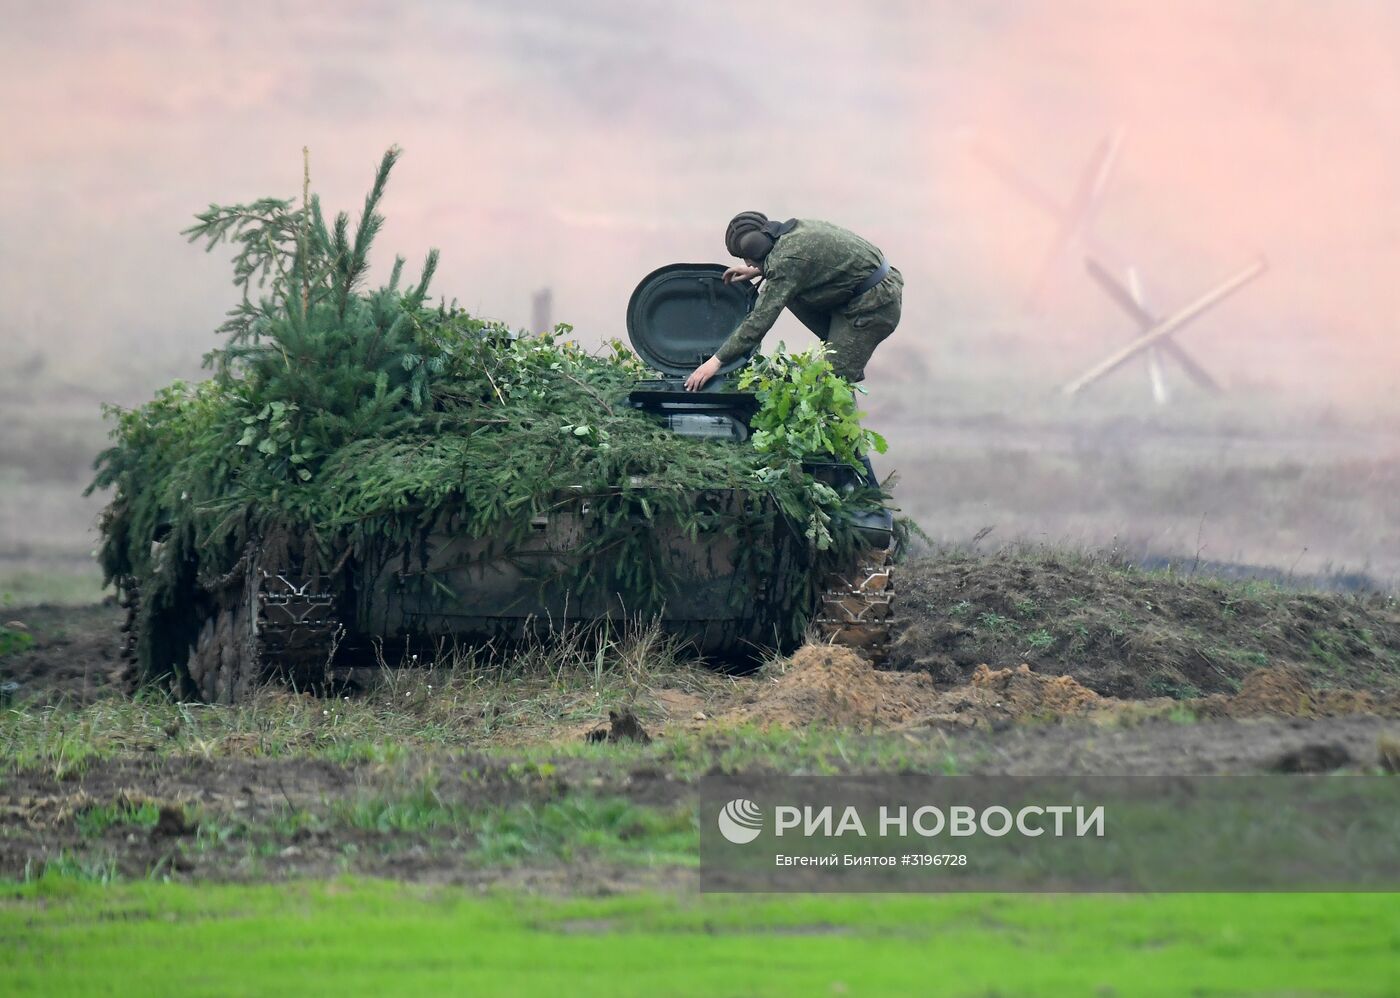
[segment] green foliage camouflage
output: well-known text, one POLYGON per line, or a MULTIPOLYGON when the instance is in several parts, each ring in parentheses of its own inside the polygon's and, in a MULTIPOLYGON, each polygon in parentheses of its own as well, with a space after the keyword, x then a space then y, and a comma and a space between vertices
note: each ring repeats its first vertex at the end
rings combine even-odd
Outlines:
MULTIPOLYGON (((826 567, 851 556, 859 543, 845 513, 876 507, 884 497, 876 488, 840 494, 804 471, 791 444, 770 450, 681 437, 624 403, 629 386, 648 372, 620 342, 592 355, 567 338, 570 326, 542 335, 518 334, 427 296, 438 255, 429 252, 417 282, 405 285, 400 257, 385 284, 365 291, 369 249, 384 220, 377 210, 398 151, 386 153, 353 234, 343 212, 327 227, 317 198, 210 207, 187 232, 192 241, 235 246, 234 279, 242 297, 220 329, 225 343, 205 357, 213 376, 197 384, 175 382, 133 411, 108 407, 113 445, 99 456, 93 489, 114 490, 102 520, 101 561, 107 581, 140 593, 137 660, 148 679, 181 669, 191 633, 181 633, 199 597, 239 570, 246 553, 271 536, 296 537, 306 557, 332 570, 373 547, 398 546, 405 557, 416 557, 428 530, 446 514, 466 533, 511 548, 564 489, 592 496, 600 528, 582 542, 570 585, 619 591, 638 614, 656 610, 674 589, 645 522, 671 517, 691 535, 716 527, 743 539, 749 579, 786 571, 791 627, 801 632, 813 581, 826 567), (809 539, 803 564, 776 564, 772 544, 757 542, 785 524, 809 539), (742 501, 719 510, 693 503, 697 489, 734 489, 742 501)), ((853 405, 838 424, 841 446, 852 443, 853 405)))
POLYGON ((879 434, 862 426, 852 385, 836 375, 824 351, 816 348, 805 353, 789 354, 781 344, 771 355, 756 357, 739 375, 738 388, 755 392, 760 408, 751 421, 753 447, 774 459, 799 462, 817 456, 828 457, 861 469, 861 455, 872 449, 881 454, 887 450, 886 440, 879 434))

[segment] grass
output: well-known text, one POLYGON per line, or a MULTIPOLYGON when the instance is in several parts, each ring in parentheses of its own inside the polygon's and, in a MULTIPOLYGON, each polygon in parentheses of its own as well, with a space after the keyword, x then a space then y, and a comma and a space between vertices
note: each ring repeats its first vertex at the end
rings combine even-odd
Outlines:
MULTIPOLYGON (((960 774, 981 764, 933 733, 867 733, 818 725, 789 731, 723 723, 711 708, 732 700, 731 679, 677 659, 667 644, 644 632, 590 642, 568 639, 528 649, 508 661, 446 650, 423 668, 387 673, 373 691, 347 698, 317 698, 271 687, 234 709, 185 704, 153 691, 81 706, 22 706, 0 711, 0 789, 24 769, 70 779, 116 759, 124 781, 167 770, 196 783, 243 759, 206 799, 155 801, 97 775, 81 784, 82 802, 46 831, 12 825, 11 855, 34 857, 19 883, 0 884, 0 975, 7 993, 75 993, 113 988, 149 994, 325 993, 812 994, 1386 994, 1395 992, 1400 905, 1389 895, 959 896, 700 896, 667 887, 694 883, 699 837, 692 782, 707 772, 765 769, 791 774, 918 771, 960 774), (668 714, 660 690, 687 692, 712 719, 700 730, 676 725, 650 743, 585 743, 581 734, 611 708, 632 707, 654 734, 668 714), (394 874, 422 882, 282 879, 351 870, 394 874), (180 806, 193 831, 173 838, 156 834, 164 805, 180 806), (530 891, 624 891, 616 897, 538 897, 530 891), (333 779, 312 779, 318 759, 348 767, 333 779), (433 887, 435 877, 494 887, 433 887), (255 887, 210 880, 277 880, 255 887), (242 773, 259 792, 242 795, 242 773)), ((1097 648, 1111 626, 1141 654, 1156 654, 1161 606, 1191 608, 1200 588, 1138 573, 1130 581, 1147 590, 1137 604, 1058 590, 1026 590, 994 603, 973 587, 937 601, 942 616, 1016 647, 1058 654, 1076 637, 1097 648)), ((1331 602, 1252 584, 1225 588, 1176 632, 1198 645, 1214 639, 1209 619, 1236 627, 1303 623, 1331 653, 1376 665, 1388 680, 1394 621, 1369 603, 1331 602)), ((1266 646, 1233 644, 1242 669, 1266 646)), ((1182 704, 1164 714, 1175 725, 1197 721, 1182 704)), ((1190 692, 1164 670, 1163 691, 1190 692)))
POLYGON ((101 601, 107 591, 102 584, 101 572, 94 563, 73 567, 66 561, 41 569, 13 569, 0 574, 0 613, 11 607, 22 607, 41 604, 68 606, 87 606, 101 601))
POLYGON ((1026 641, 1029 647, 1036 650, 1044 650, 1054 646, 1056 639, 1048 630, 1041 628, 1026 635, 1026 641))
MULTIPOLYGON (((0 754, 10 769, 46 772, 59 779, 72 779, 98 762, 138 753, 145 759, 195 757, 205 759, 323 759, 336 763, 407 769, 416 760, 480 759, 543 766, 569 760, 587 761, 606 773, 644 764, 657 764, 683 782, 714 768, 730 771, 762 764, 799 774, 943 764, 946 751, 940 740, 913 739, 897 733, 866 733, 824 725, 790 729, 718 724, 699 731, 678 730, 651 742, 586 743, 581 734, 613 705, 634 706, 645 724, 662 720, 659 706, 618 689, 564 688, 550 704, 543 695, 527 708, 487 697, 480 703, 468 703, 467 692, 442 679, 428 692, 428 676, 414 682, 413 687, 349 699, 323 700, 268 689, 240 707, 212 707, 176 702, 154 693, 132 699, 106 698, 82 707, 9 708, 0 712, 0 754), (553 726, 554 740, 499 739, 500 718, 482 722, 498 708, 521 711, 521 725, 553 726), (578 723, 578 735, 560 739, 558 727, 578 723)), ((723 678, 697 673, 697 681, 724 683, 723 678)), ((509 685, 498 696, 512 697, 509 685)))
POLYGON ((654 629, 644 628, 601 640, 578 633, 557 635, 502 658, 484 650, 443 649, 436 661, 410 669, 384 669, 374 687, 364 695, 316 697, 272 684, 235 708, 184 703, 150 688, 130 698, 114 694, 84 706, 19 704, 0 712, 0 756, 15 768, 48 770, 61 779, 81 774, 92 762, 134 752, 164 756, 190 754, 204 757, 321 758, 340 763, 393 764, 421 751, 508 747, 550 738, 575 726, 581 732, 614 709, 636 709, 648 722, 663 717, 649 693, 659 687, 687 692, 706 704, 725 695, 732 681, 698 662, 679 660, 674 647, 654 629))
POLYGON ((7 626, 0 626, 0 659, 5 656, 23 651, 33 646, 34 642, 34 637, 25 630, 7 626))
POLYGON ((477 843, 469 859, 488 865, 512 864, 541 858, 568 862, 584 855, 605 861, 640 863, 652 866, 694 866, 698 850, 698 832, 694 810, 689 807, 655 808, 639 807, 619 798, 601 799, 575 796, 538 805, 521 805, 492 809, 474 818, 470 825, 477 843))
POLYGON ((76 815, 76 826, 85 837, 97 837, 112 827, 131 826, 142 829, 151 829, 159 819, 159 806, 156 802, 148 800, 134 801, 124 797, 115 801, 93 805, 76 815))
POLYGON ((131 697, 112 695, 82 706, 17 704, 0 712, 0 755, 11 769, 49 772, 59 780, 82 776, 95 762, 137 754, 148 759, 190 756, 201 758, 320 759, 347 765, 398 766, 427 756, 439 761, 470 754, 539 764, 564 759, 590 759, 608 770, 643 763, 656 764, 685 782, 712 768, 735 769, 763 763, 800 773, 829 773, 857 767, 944 766, 943 748, 894 735, 876 736, 819 725, 792 731, 711 722, 703 733, 678 730, 646 747, 632 743, 586 745, 582 735, 612 710, 631 709, 652 730, 671 717, 656 690, 686 693, 711 717, 731 701, 735 681, 693 660, 682 660, 656 630, 644 628, 598 642, 580 634, 564 635, 521 649, 505 660, 485 652, 445 648, 433 662, 411 669, 384 669, 372 690, 356 695, 317 697, 272 685, 234 708, 185 703, 152 688, 131 697))
POLYGON ((1030 995, 1075 994, 1387 995, 1398 986, 1396 900, 1387 895, 953 896, 680 896, 649 894, 567 899, 350 880, 268 886, 97 885, 84 878, 52 874, 32 884, 13 886, 0 903, 0 955, 9 994, 97 992, 113 987, 141 994, 420 993, 624 995, 1030 995))
MULTIPOLYGON (((435 770, 429 770, 406 790, 363 793, 332 802, 326 824, 332 829, 343 828, 382 834, 421 833, 447 830, 473 843, 463 858, 488 865, 512 863, 527 859, 567 861, 585 856, 614 861, 638 860, 648 864, 693 865, 698 851, 698 836, 693 807, 658 808, 635 806, 624 799, 572 793, 553 799, 487 806, 439 792, 440 781, 435 770)), ((546 767, 520 766, 520 795, 528 798, 532 778, 548 781, 553 774, 546 767)), ((316 817, 297 811, 289 828, 293 833, 316 822, 316 817)))
MULTIPOLYGON (((456 869, 505 868, 527 863, 548 866, 578 862, 676 868, 695 867, 699 850, 696 810, 690 803, 661 806, 636 805, 620 797, 569 793, 550 799, 525 799, 504 804, 483 804, 458 794, 438 794, 425 783, 405 791, 362 792, 331 800, 327 806, 290 806, 253 818, 236 813, 200 814, 190 852, 215 855, 224 873, 242 876, 254 869, 258 857, 274 855, 310 837, 342 843, 341 854, 352 856, 362 848, 384 855, 412 851, 421 858, 446 857, 456 869)), ((91 863, 106 858, 100 847, 86 851, 67 851, 56 860, 30 869, 29 877, 42 879, 57 863, 59 872, 69 871, 74 863, 91 863)), ((161 862, 137 874, 158 879, 166 872, 161 862)))
POLYGON ((81 884, 90 883, 107 885, 121 880, 116 858, 108 854, 72 853, 62 850, 57 856, 36 866, 31 863, 26 865, 25 883, 42 881, 46 884, 63 883, 81 884))

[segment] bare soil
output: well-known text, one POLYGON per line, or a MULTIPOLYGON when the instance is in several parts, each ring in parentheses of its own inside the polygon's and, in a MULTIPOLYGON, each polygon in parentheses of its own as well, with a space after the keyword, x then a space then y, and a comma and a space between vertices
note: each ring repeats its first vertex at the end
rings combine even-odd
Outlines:
POLYGON ((42 704, 65 703, 81 705, 126 689, 125 670, 120 653, 125 612, 112 600, 86 607, 67 607, 47 605, 0 610, 0 625, 21 625, 35 640, 29 649, 0 658, 0 684, 16 683, 9 696, 11 700, 42 704))
MULTIPOLYGON (((138 745, 69 774, 42 767, 0 772, 0 876, 22 876, 26 868, 63 855, 107 855, 122 874, 249 880, 355 872, 396 878, 591 893, 689 882, 693 872, 587 860, 486 866, 466 861, 473 835, 449 824, 411 829, 357 827, 333 816, 345 803, 400 791, 428 766, 434 770, 433 799, 438 806, 479 808, 556 802, 578 792, 653 807, 685 807, 693 798, 692 786, 667 766, 666 742, 684 736, 742 748, 754 727, 799 733, 834 727, 846 736, 937 749, 955 772, 1024 775, 1367 771, 1400 769, 1400 615, 1390 597, 1343 597, 1147 575, 1111 564, 1007 558, 917 561, 899 573, 901 628, 891 669, 878 670, 850 650, 814 644, 703 696, 684 684, 647 689, 630 712, 533 731, 535 751, 569 744, 547 768, 517 760, 521 740, 508 732, 489 754, 449 750, 395 765, 194 753, 168 755, 138 745), (103 806, 138 807, 158 808, 158 822, 83 829, 79 817, 103 806), (624 740, 646 747, 645 763, 627 764, 600 745, 597 756, 577 752, 590 733, 596 743, 624 740), (288 825, 289 813, 314 819, 288 825)), ((118 657, 122 612, 110 604, 76 609, 39 607, 7 611, 36 638, 32 649, 0 659, 0 682, 16 682, 14 706, 81 705, 102 696, 123 696, 118 657)))

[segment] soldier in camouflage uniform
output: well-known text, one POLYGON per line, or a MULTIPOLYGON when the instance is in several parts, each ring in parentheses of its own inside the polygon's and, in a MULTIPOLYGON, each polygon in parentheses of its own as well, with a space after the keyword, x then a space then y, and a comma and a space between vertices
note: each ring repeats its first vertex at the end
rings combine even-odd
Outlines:
POLYGON ((726 247, 732 255, 743 258, 748 266, 730 268, 725 274, 725 282, 761 278, 762 284, 755 308, 713 356, 693 372, 685 382, 688 390, 698 391, 719 371, 720 367, 756 347, 786 307, 824 342, 836 373, 854 383, 863 380, 865 365, 877 345, 894 331, 901 313, 903 282, 900 272, 889 265, 881 251, 860 236, 830 223, 806 219, 775 223, 759 212, 743 212, 732 220, 726 233, 726 247))

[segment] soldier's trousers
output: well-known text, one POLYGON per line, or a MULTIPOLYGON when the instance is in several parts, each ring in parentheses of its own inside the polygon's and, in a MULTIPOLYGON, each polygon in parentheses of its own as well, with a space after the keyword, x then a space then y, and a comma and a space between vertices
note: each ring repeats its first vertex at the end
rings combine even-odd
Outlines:
POLYGON ((863 381, 865 374, 865 366, 877 346, 895 330, 900 317, 900 302, 894 300, 877 310, 851 318, 838 314, 833 314, 826 342, 826 348, 836 374, 853 383, 863 381))
POLYGON ((824 342, 835 373, 853 383, 863 381, 865 374, 865 367, 876 347, 894 331, 900 319, 902 300, 898 293, 878 303, 861 309, 860 302, 839 312, 817 314, 789 305, 795 316, 824 342))

